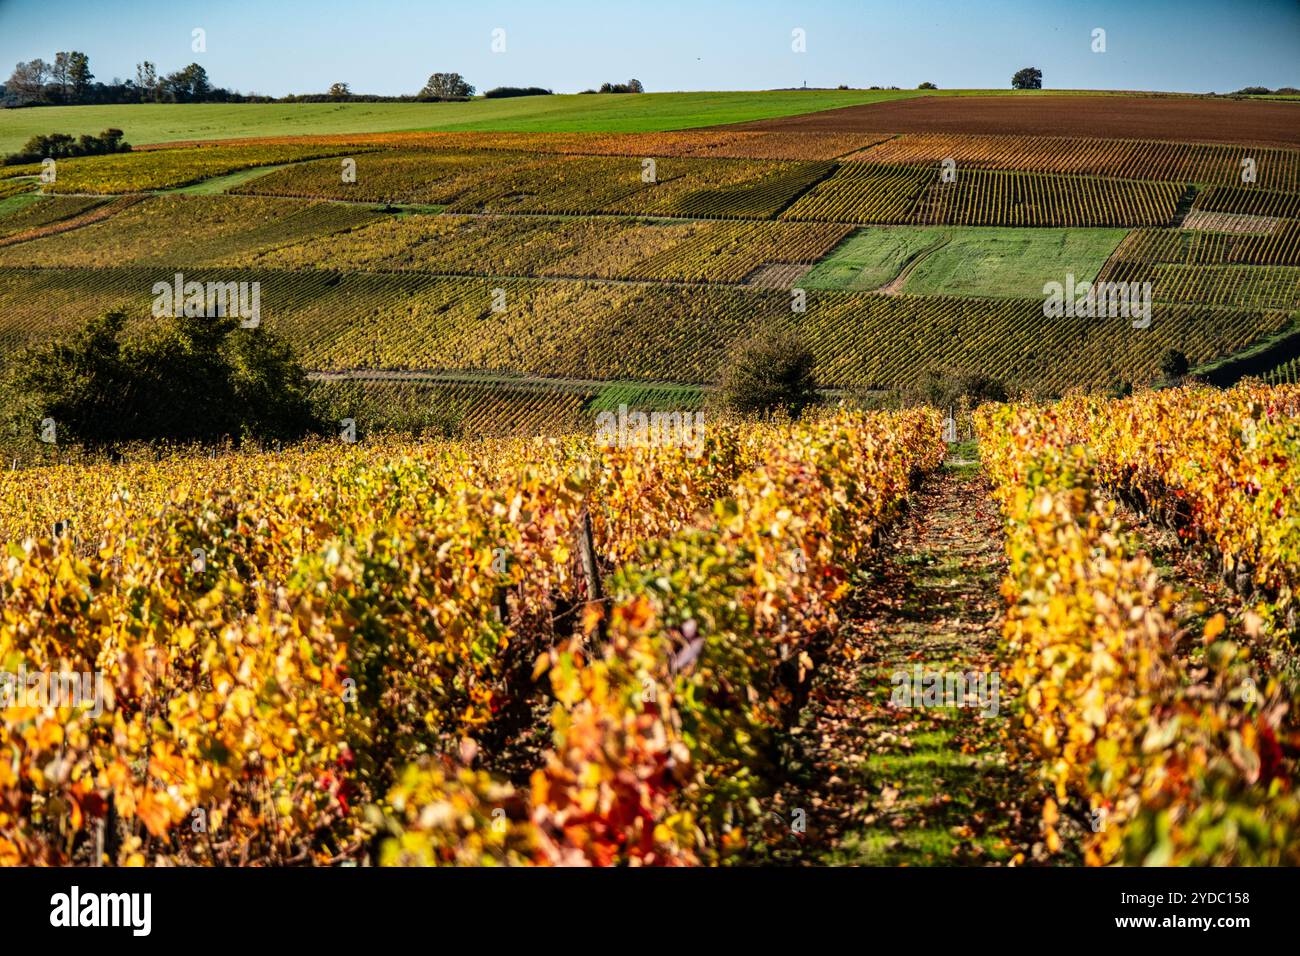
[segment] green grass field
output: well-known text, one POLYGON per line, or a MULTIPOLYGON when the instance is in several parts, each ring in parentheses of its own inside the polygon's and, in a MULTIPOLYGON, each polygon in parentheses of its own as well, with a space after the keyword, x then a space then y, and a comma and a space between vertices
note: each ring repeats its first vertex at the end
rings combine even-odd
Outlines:
POLYGON ((1045 281, 1062 281, 1069 272, 1079 281, 1092 281, 1110 253, 1128 232, 1124 229, 1082 228, 1061 229, 972 227, 870 227, 855 232, 800 280, 802 287, 870 290, 882 287, 909 268, 900 291, 912 294, 1011 297, 1040 297, 1045 281))
POLYGON ((162 191, 196 195, 214 195, 223 194, 240 185, 285 167, 286 163, 267 166, 258 166, 203 180, 192 184, 162 191))
MULTIPOLYGON (((862 90, 786 90, 782 91, 695 92, 539 96, 446 103, 153 104, 48 107, 0 110, 0 154, 17 151, 32 135, 61 132, 78 135, 115 127, 123 129, 129 142, 136 145, 243 137, 410 131, 653 132, 744 122, 922 95, 1007 95, 1009 90, 874 91, 862 90)), ((1065 95, 1086 91, 1020 91, 1014 95, 1065 95)))
POLYGON ((799 285, 806 288, 843 289, 870 291, 887 284, 897 276, 907 262, 934 244, 942 242, 953 230, 941 228, 875 227, 861 229, 852 234, 801 278, 799 285))
POLYGON ((38 193, 31 192, 0 198, 0 218, 15 213, 42 198, 38 193))
POLYGON ((14 152, 33 135, 53 132, 96 133, 111 126, 123 129, 129 142, 136 144, 257 136, 319 135, 342 133, 457 130, 543 132, 637 132, 673 130, 777 117, 919 95, 914 91, 811 91, 705 92, 537 96, 449 103, 162 104, 52 107, 0 110, 0 153, 14 152))

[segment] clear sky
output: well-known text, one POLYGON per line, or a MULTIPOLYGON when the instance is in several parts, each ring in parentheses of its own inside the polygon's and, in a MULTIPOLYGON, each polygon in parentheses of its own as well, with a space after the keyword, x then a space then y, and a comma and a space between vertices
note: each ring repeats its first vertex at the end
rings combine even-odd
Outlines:
POLYGON ((332 81, 347 81, 355 92, 414 93, 433 71, 458 71, 481 90, 500 85, 537 85, 567 93, 635 76, 648 91, 761 89, 795 86, 896 85, 907 89, 927 80, 945 88, 1003 88, 1023 65, 1043 69, 1045 87, 1227 92, 1249 85, 1300 87, 1300 4, 1295 0, 840 0, 798 3, 751 0, 531 0, 524 2, 401 0, 0 0, 0 80, 16 62, 72 49, 87 52, 96 78, 133 77, 136 62, 150 58, 165 73, 197 60, 215 85, 273 95, 324 91, 332 81), (192 52, 192 30, 205 29, 207 52, 192 52), (792 30, 805 30, 806 53, 792 51, 792 30), (1092 52, 1094 28, 1105 29, 1106 52, 1092 52), (504 52, 492 52, 493 30, 504 30, 504 52))

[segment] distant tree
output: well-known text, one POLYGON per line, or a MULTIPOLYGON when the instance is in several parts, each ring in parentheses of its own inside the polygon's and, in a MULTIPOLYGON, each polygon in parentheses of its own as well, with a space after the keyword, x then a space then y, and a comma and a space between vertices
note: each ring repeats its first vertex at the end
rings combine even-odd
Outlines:
POLYGON ((50 68, 42 59, 37 58, 30 61, 18 63, 6 84, 6 92, 13 95, 20 105, 27 105, 43 101, 46 95, 45 86, 50 73, 50 68))
MULTIPOLYGON (((148 60, 137 63, 134 80, 114 78, 108 83, 97 81, 90 69, 89 58, 81 51, 59 51, 52 64, 39 59, 18 64, 8 83, 0 89, 0 107, 43 105, 49 103, 90 104, 120 104, 142 102, 273 102, 270 97, 239 93, 211 85, 206 70, 194 63, 161 79, 154 64, 148 60)), ((385 98, 396 100, 413 100, 413 96, 385 98)), ((316 94, 321 102, 327 100, 327 94, 316 94)), ((286 97, 280 101, 291 102, 296 97, 286 97)))
POLYGON ((458 72, 432 74, 421 91, 421 96, 443 98, 459 98, 472 96, 474 92, 474 87, 468 84, 458 72))
POLYGON ((551 95, 551 90, 538 87, 497 87, 483 93, 484 99, 517 97, 526 96, 551 95))
POLYGON ((187 98, 188 88, 181 70, 158 77, 158 102, 182 102, 187 98))
POLYGON ((159 93, 158 79, 155 64, 150 61, 146 60, 137 64, 135 85, 141 101, 156 101, 159 93))
POLYGON ((1275 90, 1261 86, 1252 86, 1239 89, 1234 95, 1244 95, 1248 96, 1259 95, 1284 95, 1293 96, 1300 92, 1300 90, 1290 87, 1280 87, 1275 90))
POLYGON ((339 99, 344 99, 350 96, 350 89, 348 84, 344 82, 336 82, 331 85, 328 91, 329 96, 339 99))
POLYGON ((938 88, 934 83, 926 81, 928 82, 923 82, 918 85, 917 89, 922 90, 937 90, 938 88))
POLYGON ((633 79, 625 83, 603 83, 599 89, 598 93, 615 93, 619 94, 632 93, 641 93, 645 91, 639 80, 633 79))
POLYGON ((68 74, 69 90, 72 103, 85 103, 91 82, 95 76, 90 72, 88 56, 84 53, 78 51, 74 51, 69 54, 68 74))
POLYGON ((1177 381, 1187 375, 1190 367, 1188 358, 1184 353, 1176 349, 1170 348, 1162 352, 1159 363, 1161 373, 1167 381, 1177 381))
POLYGON ((730 364, 725 370, 719 390, 719 399, 725 409, 739 413, 766 416, 782 409, 795 416, 818 400, 814 356, 794 332, 770 332, 755 336, 740 346, 730 364))
POLYGON ((54 60, 50 67, 50 81, 54 92, 60 102, 68 102, 70 89, 69 76, 69 66, 70 54, 65 51, 56 52, 54 60))
POLYGON ((190 93, 193 99, 198 100, 206 99, 211 92, 211 87, 206 70, 197 63, 193 63, 183 71, 189 77, 190 93))
POLYGON ((1018 71, 1012 76, 1012 89, 1042 89, 1042 71, 1036 68, 1028 67, 1018 71))
POLYGON ((206 70, 198 63, 192 63, 183 69, 167 75, 161 82, 161 86, 166 96, 176 102, 200 102, 208 98, 211 88, 206 70))

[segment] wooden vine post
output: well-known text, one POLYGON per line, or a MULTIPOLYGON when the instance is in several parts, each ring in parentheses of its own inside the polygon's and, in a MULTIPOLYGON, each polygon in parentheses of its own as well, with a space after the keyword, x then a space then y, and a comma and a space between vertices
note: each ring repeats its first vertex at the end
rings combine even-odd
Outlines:
POLYGON ((604 645, 607 636, 606 605, 595 549, 589 506, 583 509, 578 530, 578 544, 587 593, 587 607, 592 608, 595 604, 600 613, 596 634, 598 645, 604 645))

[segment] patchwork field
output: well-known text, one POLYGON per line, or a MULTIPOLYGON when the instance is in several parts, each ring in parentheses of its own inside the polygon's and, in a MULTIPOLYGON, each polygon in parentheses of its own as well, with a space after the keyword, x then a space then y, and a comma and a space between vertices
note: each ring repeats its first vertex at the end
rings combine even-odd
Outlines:
MULTIPOLYGON (((849 106, 928 96, 969 98, 990 95, 1006 98, 1005 90, 820 90, 816 89, 580 95, 568 94, 440 103, 336 103, 246 104, 184 103, 62 107, 6 111, 0 115, 0 154, 14 151, 31 137, 57 129, 76 135, 97 133, 107 127, 124 128, 135 146, 251 137, 386 133, 440 130, 538 132, 630 133, 694 129, 810 113, 849 106)), ((1016 93, 1022 98, 1078 96, 1074 91, 1041 90, 1016 93)))
MULTIPOLYGON (((704 385, 717 381, 736 345, 764 329, 792 329, 814 351, 821 383, 830 388, 884 389, 913 385, 927 369, 953 363, 1041 393, 1062 392, 1082 382, 1103 386, 1152 374, 1164 349, 1177 346, 1196 364, 1240 350, 1287 327, 1288 311, 1264 306, 1223 309, 1197 305, 1170 305, 1140 336, 1125 319, 1043 318, 1042 298, 963 298, 808 290, 804 312, 791 311, 791 292, 730 286, 700 287, 663 284, 439 277, 420 274, 240 269, 241 280, 260 282, 263 323, 286 336, 311 368, 326 370, 445 369, 504 372, 542 378, 679 382, 704 385)), ((7 349, 75 331, 87 316, 119 307, 148 327, 154 283, 172 281, 171 268, 33 269, 0 269, 0 340, 7 349)), ((185 271, 187 281, 221 281, 228 271, 196 268, 185 271)))
POLYGON ((337 160, 298 164, 246 183, 235 191, 247 194, 332 198, 374 202, 438 204, 453 212, 538 213, 691 216, 720 218, 771 218, 810 185, 830 174, 834 167, 828 163, 793 163, 738 159, 667 158, 655 161, 653 171, 635 158, 493 152, 463 153, 385 151, 356 158, 356 182, 342 181, 337 160))
POLYGON ((908 389, 934 368, 959 368, 996 377, 1014 391, 1037 395, 1155 381, 1161 356, 1175 348, 1194 366, 1214 366, 1287 335, 1300 302, 1300 150, 1263 136, 1293 105, 1127 97, 972 97, 866 105, 763 126, 633 132, 589 131, 332 132, 148 148, 126 154, 59 161, 55 182, 40 183, 36 167, 4 167, 0 174, 13 195, 0 199, 0 336, 9 350, 69 333, 93 314, 119 306, 147 330, 155 283, 173 279, 258 282, 262 317, 304 358, 321 390, 374 410, 434 406, 475 434, 525 433, 592 421, 606 381, 688 388, 696 398, 719 381, 736 346, 758 333, 789 329, 810 345, 827 395, 908 389), (1050 284, 1151 283, 1149 324, 1121 315, 1047 317, 1043 299, 1050 284), (1194 113, 1204 123, 1227 122, 1211 139, 1258 137, 1256 145, 1204 142, 1182 129, 1194 113), (1063 110, 1088 121, 1102 108, 1112 126, 1060 129, 1063 110), (1158 113, 1165 119, 1130 139, 1105 138, 1158 113), (921 131, 908 117, 951 116, 921 131), (856 118, 899 117, 893 130, 856 118), (1006 130, 954 133, 998 121, 1006 130))

